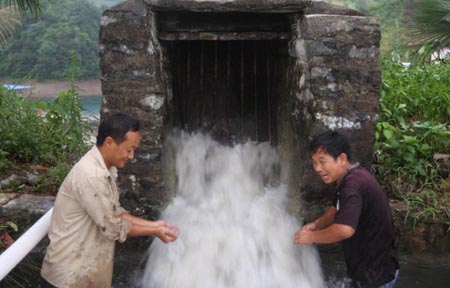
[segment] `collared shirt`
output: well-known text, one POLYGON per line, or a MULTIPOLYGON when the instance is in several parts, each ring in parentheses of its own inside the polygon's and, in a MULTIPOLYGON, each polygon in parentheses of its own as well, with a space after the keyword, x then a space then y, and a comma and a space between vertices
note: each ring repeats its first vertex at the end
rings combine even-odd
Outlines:
POLYGON ((86 153, 72 169, 63 182, 58 192, 55 202, 48 236, 50 241, 43 263, 41 274, 43 278, 53 285, 59 287, 111 287, 115 241, 124 242, 131 227, 131 223, 118 217, 126 211, 120 206, 119 195, 116 184, 117 170, 114 166, 108 170, 99 149, 95 145, 90 151, 86 153))

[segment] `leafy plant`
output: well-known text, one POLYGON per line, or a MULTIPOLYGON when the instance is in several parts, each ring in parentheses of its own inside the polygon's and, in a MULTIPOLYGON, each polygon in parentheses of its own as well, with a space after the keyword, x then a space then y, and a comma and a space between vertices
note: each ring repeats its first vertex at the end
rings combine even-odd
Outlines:
POLYGON ((380 121, 377 125, 376 130, 375 156, 378 161, 388 168, 388 172, 398 172, 399 168, 410 173, 414 176, 421 176, 426 177, 430 174, 432 155, 436 153, 450 150, 450 141, 448 141, 450 134, 450 127, 445 121, 449 121, 450 111, 450 64, 437 65, 431 64, 423 64, 411 67, 406 67, 398 60, 391 58, 383 60, 383 76, 382 95, 380 101, 381 114, 380 121))
POLYGON ((8 221, 4 223, 0 223, 0 232, 6 232, 11 229, 15 232, 19 231, 18 230, 18 227, 14 222, 8 221))
POLYGON ((54 166, 49 169, 49 175, 51 176, 52 180, 55 184, 60 183, 62 183, 64 179, 70 170, 72 166, 71 164, 65 162, 61 162, 54 166))
POLYGON ((449 226, 447 229, 447 232, 450 232, 450 212, 450 208, 446 208, 445 211, 447 219, 446 220, 448 221, 444 222, 449 226))
POLYGON ((34 15, 39 15, 41 8, 40 0, 0 0, 0 8, 7 6, 11 6, 13 8, 17 8, 20 13, 30 12, 36 14, 34 15))
MULTIPOLYGON (((72 68, 72 84, 70 90, 60 92, 56 98, 48 103, 40 102, 33 102, 13 92, 0 87, 0 134, 2 140, 0 144, 0 165, 3 169, 15 163, 24 163, 54 166, 60 163, 74 163, 87 149, 84 133, 89 127, 88 123, 83 120, 81 116, 82 110, 75 82, 77 69, 72 68)), ((72 66, 76 66, 76 55, 72 54, 72 66)))
POLYGON ((440 49, 450 46, 450 0, 419 0, 415 6, 413 16, 414 21, 411 25, 412 34, 409 40, 415 47, 419 47, 417 54, 420 60, 431 59, 430 55, 440 51, 440 49))
POLYGON ((450 150, 450 107, 450 63, 432 64, 426 63, 407 65, 403 64, 397 54, 392 57, 383 59, 383 79, 380 103, 380 120, 376 127, 376 142, 374 148, 374 168, 384 186, 390 189, 390 193, 404 200, 408 207, 405 221, 413 217, 413 226, 419 221, 425 222, 437 220, 448 221, 448 217, 445 217, 445 207, 450 203, 446 187, 441 175, 439 163, 433 160, 433 155, 437 153, 445 153, 450 150))
POLYGON ((432 187, 430 188, 425 188, 415 193, 410 193, 404 197, 405 204, 406 202, 408 209, 405 218, 405 224, 411 216, 413 219, 413 226, 416 226, 417 222, 431 222, 441 218, 445 221, 448 221, 448 217, 449 209, 445 207, 445 204, 448 204, 448 201, 440 201, 439 189, 436 187, 432 187))
POLYGON ((2 171, 11 165, 10 160, 9 162, 8 155, 9 153, 0 149, 0 172, 2 171))
MULTIPOLYGON (((14 232, 18 232, 18 227, 14 222, 10 221, 5 221, 7 222, 0 222, 0 236, 5 233, 14 232)), ((6 247, 6 245, 3 241, 3 239, 4 238, 0 237, 0 246, 1 248, 6 247)))

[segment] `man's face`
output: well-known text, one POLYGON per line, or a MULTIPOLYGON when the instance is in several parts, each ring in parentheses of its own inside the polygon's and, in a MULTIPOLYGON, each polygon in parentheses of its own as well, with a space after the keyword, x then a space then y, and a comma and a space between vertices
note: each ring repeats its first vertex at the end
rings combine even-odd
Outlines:
POLYGON ((123 168, 128 160, 132 160, 134 157, 134 150, 138 147, 141 137, 140 132, 135 132, 129 131, 125 136, 125 141, 119 144, 118 144, 113 140, 109 143, 108 156, 105 160, 108 167, 114 166, 118 168, 123 168))
POLYGON ((319 148, 312 156, 312 161, 314 169, 321 178, 324 183, 329 184, 340 181, 347 171, 348 165, 346 154, 339 155, 337 159, 335 159, 323 149, 319 148))

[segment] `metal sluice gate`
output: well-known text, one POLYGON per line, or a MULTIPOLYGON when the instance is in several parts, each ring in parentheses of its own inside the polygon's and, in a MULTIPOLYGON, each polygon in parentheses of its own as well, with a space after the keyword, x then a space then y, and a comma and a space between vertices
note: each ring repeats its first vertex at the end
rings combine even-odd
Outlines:
POLYGON ((172 81, 174 122, 176 126, 190 131, 201 130, 209 131, 217 140, 226 143, 249 140, 261 142, 268 141, 272 143, 276 142, 275 128, 276 108, 276 99, 273 88, 279 68, 277 66, 278 59, 277 54, 281 47, 286 47, 285 42, 281 41, 260 40, 246 41, 172 41, 165 43, 168 50, 172 81))

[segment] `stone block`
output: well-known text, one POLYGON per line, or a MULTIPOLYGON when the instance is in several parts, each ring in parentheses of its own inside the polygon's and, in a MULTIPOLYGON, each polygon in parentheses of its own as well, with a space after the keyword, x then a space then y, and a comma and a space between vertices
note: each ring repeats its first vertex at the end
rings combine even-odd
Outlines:
POLYGON ((136 45, 116 44, 107 44, 100 47, 100 64, 104 70, 117 71, 127 70, 128 71, 136 71, 145 70, 146 67, 159 67, 159 60, 148 53, 144 45, 136 45), (103 54, 102 51, 106 51, 103 54))
POLYGON ((149 21, 151 21, 151 16, 147 16, 147 14, 137 15, 131 11, 123 10, 124 11, 110 10, 106 10, 101 17, 99 37, 100 37, 102 43, 106 43, 110 42, 115 43, 119 42, 124 43, 129 42, 146 43, 150 38, 150 32, 149 21))
POLYGON ((112 111, 127 108, 134 110, 133 114, 134 113, 141 114, 146 114, 145 117, 141 118, 141 124, 148 127, 152 127, 157 124, 157 127, 161 127, 163 122, 163 115, 165 111, 165 98, 157 94, 141 94, 143 93, 136 94, 130 91, 130 92, 122 94, 105 94, 103 102, 102 110, 108 110, 112 111))
POLYGON ((300 25, 300 32, 304 40, 318 40, 328 42, 340 42, 350 44, 360 44, 364 46, 374 46, 378 47, 381 38, 380 29, 380 22, 378 18, 357 16, 331 15, 305 15, 305 16, 300 25))
POLYGON ((113 81, 108 81, 108 79, 103 79, 102 84, 102 91, 106 102, 111 97, 111 101, 120 95, 123 97, 129 97, 129 95, 140 95, 143 99, 147 95, 151 95, 160 94, 163 89, 158 82, 154 79, 152 79, 156 81, 148 81, 141 79, 122 79, 124 78, 113 81))
POLYGON ((306 0, 273 0, 269 1, 253 0, 185 0, 181 1, 177 0, 144 0, 144 3, 148 4, 154 11, 179 11, 202 12, 266 12, 272 12, 276 11, 283 12, 296 12, 301 11, 306 7, 311 6, 314 1, 306 0))
POLYGON ((308 56, 309 56, 308 65, 315 67, 345 67, 357 69, 363 69, 371 71, 379 71, 381 68, 379 58, 379 48, 375 46, 357 46, 353 44, 332 43, 328 42, 314 41, 304 41, 308 56))
MULTIPOLYGON (((381 73, 378 71, 369 71, 365 69, 351 69, 344 67, 335 68, 331 67, 311 67, 310 79, 311 91, 315 98, 322 98, 337 99, 347 95, 351 96, 355 94, 355 98, 360 94, 359 91, 379 91, 381 80, 381 73)), ((372 105, 378 105, 376 102, 372 105)))

